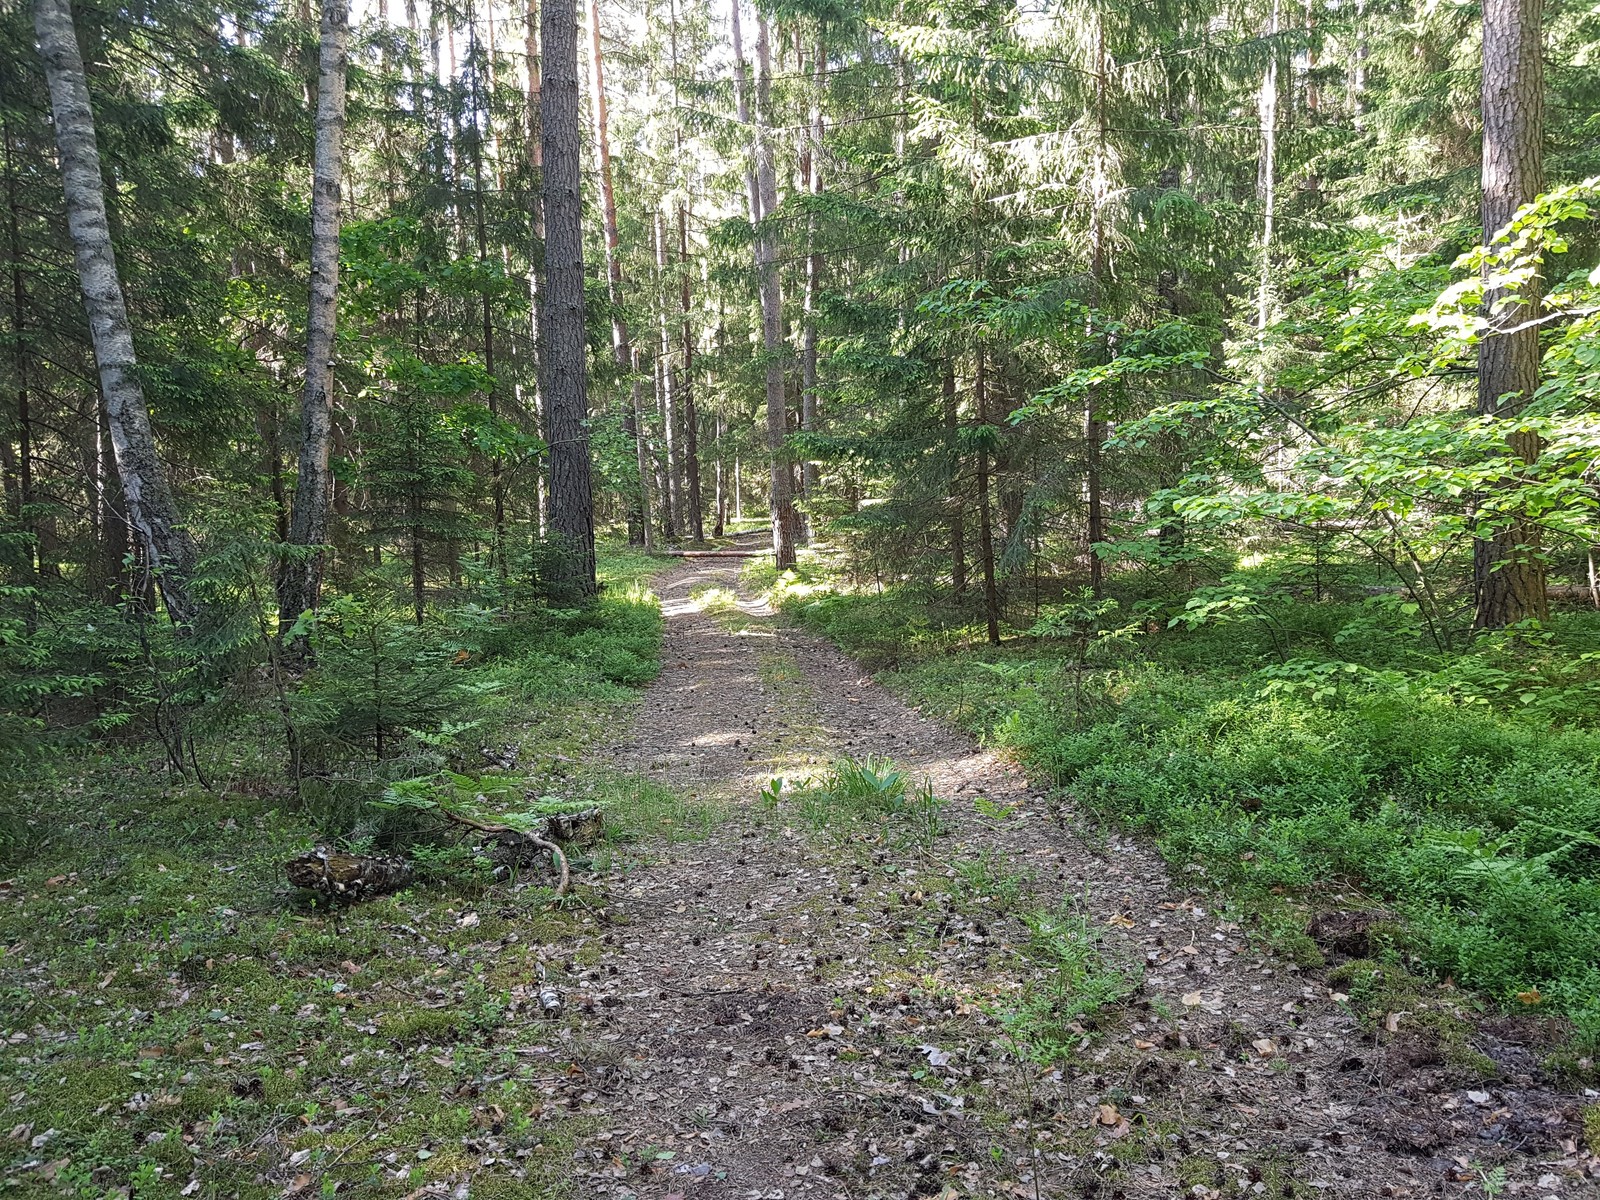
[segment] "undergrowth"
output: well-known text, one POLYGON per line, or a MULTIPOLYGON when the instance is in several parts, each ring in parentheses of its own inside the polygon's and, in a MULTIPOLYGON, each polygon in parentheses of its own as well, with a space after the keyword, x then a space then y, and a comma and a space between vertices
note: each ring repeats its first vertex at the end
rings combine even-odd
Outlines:
POLYGON ((1563 615, 1546 626, 1485 637, 1450 653, 1425 649, 1392 598, 1345 603, 1257 597, 1238 619, 1195 620, 1183 601, 1130 603, 1072 600, 1048 607, 998 649, 985 646, 973 616, 909 592, 855 593, 839 590, 816 568, 763 581, 787 615, 836 641, 927 712, 963 726, 1053 780, 1094 813, 1148 833, 1178 870, 1272 914, 1288 899, 1320 907, 1334 891, 1400 917, 1397 960, 1484 993, 1516 1011, 1563 1014, 1580 1052, 1600 1048, 1600 713, 1595 657, 1600 622, 1594 615, 1563 615))
POLYGON ((702 836, 711 816, 666 787, 585 763, 585 754, 628 710, 659 662, 660 615, 643 582, 657 563, 615 551, 601 561, 609 586, 592 608, 544 610, 524 621, 466 607, 421 632, 389 619, 377 600, 344 606, 323 633, 317 668, 290 698, 306 771, 297 797, 286 770, 278 713, 258 696, 215 707, 194 752, 209 787, 144 742, 79 749, 69 745, 23 787, 0 837, 12 860, 0 890, 0 1060, 11 1138, 0 1142, 0 1171, 14 1195, 258 1198, 297 1193, 304 1175, 323 1192, 394 1197, 443 1190, 471 1169, 475 1194, 568 1196, 573 1145, 594 1118, 583 1094, 583 1045, 543 1018, 536 992, 542 977, 565 989, 593 930, 584 867, 605 868, 620 842, 702 836), (577 903, 556 910, 546 868, 497 878, 470 836, 438 819, 439 802, 514 821, 596 803, 605 810, 608 840, 575 854, 577 903), (408 890, 332 911, 286 887, 281 864, 315 842, 407 853, 419 868, 408 890))
POLYGON ((899 840, 927 850, 943 830, 940 817, 944 804, 927 781, 913 789, 908 772, 891 762, 870 757, 862 761, 843 757, 832 764, 821 776, 795 781, 774 777, 760 795, 767 810, 793 812, 815 832, 828 832, 842 840, 879 827, 899 840))

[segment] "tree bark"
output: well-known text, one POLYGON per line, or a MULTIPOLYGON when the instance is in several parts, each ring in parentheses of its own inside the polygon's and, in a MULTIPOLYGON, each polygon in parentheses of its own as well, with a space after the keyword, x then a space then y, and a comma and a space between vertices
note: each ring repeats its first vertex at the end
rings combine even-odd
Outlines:
MULTIPOLYGON (((1275 236, 1279 91, 1277 52, 1273 47, 1264 72, 1258 98, 1259 148, 1257 194, 1262 207, 1260 251, 1260 277, 1257 290, 1256 330, 1259 338, 1264 332, 1270 316, 1272 301, 1271 260, 1275 236)), ((1273 1, 1266 33, 1271 38, 1279 33, 1279 6, 1273 1)))
MULTIPOLYGON (((542 76, 539 47, 536 35, 540 19, 539 0, 529 0, 525 15, 525 52, 527 79, 525 98, 525 141, 532 186, 529 227, 534 259, 528 275, 528 292, 530 303, 530 327, 534 344, 534 385, 533 410, 536 431, 546 442, 545 456, 547 465, 549 435, 546 404, 545 363, 541 339, 541 307, 540 276, 545 229, 542 199, 543 169, 541 88, 542 76)), ((548 532, 549 494, 547 473, 541 470, 534 473, 535 503, 538 533, 542 537, 548 532)))
POLYGON ((323 0, 320 24, 320 47, 311 208, 312 235, 305 377, 301 400, 301 431, 297 475, 288 542, 306 552, 298 561, 284 561, 278 582, 279 631, 287 630, 306 612, 318 606, 332 497, 331 451, 333 366, 339 261, 340 203, 347 66, 348 16, 347 0, 323 0))
MULTIPOLYGON (((1543 190, 1544 89, 1542 51, 1542 0, 1486 0, 1483 9, 1483 81, 1482 223, 1485 245, 1543 190)), ((1489 326, 1479 346, 1477 412, 1487 416, 1511 416, 1530 400, 1539 385, 1540 352, 1537 327, 1529 322, 1540 306, 1541 282, 1536 276, 1513 299, 1498 291, 1485 294, 1485 311, 1489 326)), ((1520 518, 1490 538, 1474 542, 1474 569, 1477 599, 1475 628, 1500 628, 1524 619, 1548 617, 1545 571, 1537 523, 1520 518)), ((1536 434, 1514 433, 1507 439, 1513 451, 1527 463, 1535 462, 1541 450, 1536 434)))
MULTIPOLYGON (((17 436, 14 501, 19 528, 26 534, 34 533, 32 471, 34 454, 25 321, 26 297, 17 177, 16 149, 9 120, 4 127, 8 222, 8 245, 11 280, 11 333, 15 388, 15 417, 17 436)), ((31 546, 28 551, 31 560, 36 550, 31 546)))
MULTIPOLYGON (((978 488, 979 546, 983 579, 985 616, 987 639, 990 645, 1000 645, 999 620, 999 607, 993 539, 993 525, 990 496, 990 465, 987 449, 978 452, 978 488)), ((979 425, 988 425, 988 403, 985 355, 981 343, 975 353, 975 397, 979 425)))
MULTIPOLYGON (((1091 295, 1097 309, 1105 303, 1109 270, 1106 208, 1110 197, 1109 119, 1107 110, 1110 64, 1106 45, 1104 17, 1097 13, 1095 30, 1097 138, 1094 171, 1094 193, 1091 213, 1090 248, 1091 295)), ((1086 517, 1085 538, 1092 595, 1100 597, 1103 590, 1103 566, 1095 547, 1105 540, 1104 530, 1101 461, 1106 429, 1103 388, 1094 388, 1086 395, 1084 416, 1086 517)), ((1095 353, 1103 360, 1110 358, 1104 346, 1095 353)))
POLYGON ((705 541, 698 438, 698 420, 694 395, 693 372, 694 342, 692 311, 692 296, 689 271, 686 206, 680 203, 677 214, 679 247, 678 262, 680 278, 681 336, 683 363, 681 385, 686 503, 688 514, 687 535, 696 543, 705 541))
POLYGON ((666 533, 669 538, 684 537, 688 532, 683 491, 681 423, 678 401, 678 374, 674 365, 668 316, 667 284, 670 262, 663 215, 658 207, 652 214, 652 230, 656 265, 657 357, 661 420, 663 427, 663 448, 667 510, 666 533))
MULTIPOLYGON (((782 297, 778 270, 776 236, 768 223, 777 207, 775 163, 767 126, 770 119, 770 53, 766 18, 758 15, 757 64, 757 118, 753 126, 755 170, 760 216, 755 235, 755 261, 759 278, 766 377, 766 437, 771 460, 769 508, 775 565, 782 571, 796 564, 797 523, 793 500, 793 482, 786 454, 787 410, 783 360, 782 297)), ((734 18, 737 26, 739 0, 734 0, 734 18)))
POLYGON ((575 0, 544 0, 541 10, 543 207, 545 226, 545 287, 540 313, 541 342, 544 355, 550 467, 550 532, 560 543, 559 579, 581 596, 596 592, 593 501, 589 450, 580 179, 579 92, 577 61, 577 17, 575 0))
POLYGON ((189 588, 198 558, 197 548, 183 525, 157 448, 137 368, 131 329, 108 224, 95 124, 69 0, 37 0, 34 25, 45 65, 62 174, 69 228, 106 411, 107 426, 129 522, 173 622, 180 627, 192 626, 200 614, 189 588))
MULTIPOLYGON (((484 60, 480 59, 475 11, 468 6, 468 52, 471 65, 472 137, 473 211, 478 264, 487 278, 488 236, 485 195, 484 146, 495 135, 492 106, 484 102, 480 81, 484 60)), ((490 455, 491 499, 493 530, 491 558, 502 585, 507 581, 509 567, 506 554, 507 526, 503 459, 497 451, 490 455)), ((490 287, 484 286, 480 294, 480 323, 485 372, 488 377, 486 406, 491 419, 498 419, 500 412, 496 362, 492 297, 490 287)), ((493 4, 490 0, 488 26, 490 43, 487 61, 493 71, 493 4)))
POLYGON ((623 308, 623 276, 619 248, 618 226, 610 148, 608 112, 599 8, 599 0, 589 0, 590 43, 595 135, 600 178, 604 240, 606 254, 608 297, 612 311, 612 342, 615 365, 629 382, 630 403, 625 420, 626 431, 634 442, 639 472, 639 496, 629 504, 630 542, 636 533, 646 552, 652 551, 654 544, 646 463, 645 433, 640 406, 640 383, 623 308))
MULTIPOLYGON (((803 315, 801 427, 808 435, 818 428, 818 336, 816 314, 822 269, 822 257, 818 246, 816 213, 812 211, 807 218, 807 254, 803 315)), ((826 46, 820 22, 814 52, 812 97, 806 179, 807 190, 814 198, 821 195, 824 124, 822 103, 826 77, 826 46)), ((808 541, 813 537, 819 475, 817 462, 808 454, 802 461, 803 493, 807 502, 803 531, 808 541)))
POLYGON ((959 407, 953 358, 946 358, 942 380, 943 416, 948 449, 950 478, 947 493, 949 508, 949 531, 952 571, 952 595, 957 605, 964 601, 967 589, 967 569, 965 543, 965 518, 964 503, 960 494, 960 472, 961 462, 958 444, 959 407))
MULTIPOLYGON (((704 541, 704 520, 699 457, 699 433, 693 374, 694 345, 687 231, 689 210, 681 199, 677 208, 679 298, 681 313, 680 339, 682 350, 682 364, 677 397, 680 418, 681 486, 679 501, 679 517, 683 535, 697 543, 704 541)), ((671 73, 673 134, 676 168, 683 173, 684 195, 691 192, 690 172, 683 145, 677 11, 676 0, 669 0, 669 65, 671 73)))

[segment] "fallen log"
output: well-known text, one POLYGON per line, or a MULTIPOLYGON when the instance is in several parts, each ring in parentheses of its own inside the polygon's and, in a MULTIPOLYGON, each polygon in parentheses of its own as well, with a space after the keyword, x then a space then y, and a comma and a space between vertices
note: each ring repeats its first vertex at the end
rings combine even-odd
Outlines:
POLYGON ((592 846, 604 836, 603 810, 596 806, 575 812, 551 814, 542 820, 542 835, 560 843, 575 844, 587 848, 592 846))
POLYGON ((284 864, 286 875, 292 885, 338 899, 354 901, 399 890, 412 881, 413 866, 405 860, 383 856, 349 854, 320 846, 284 864))

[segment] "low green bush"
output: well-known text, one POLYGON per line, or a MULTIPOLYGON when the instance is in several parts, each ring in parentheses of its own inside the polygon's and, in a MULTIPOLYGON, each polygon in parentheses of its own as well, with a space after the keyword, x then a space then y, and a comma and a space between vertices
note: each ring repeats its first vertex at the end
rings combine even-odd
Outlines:
POLYGON ((1415 962, 1513 1007, 1565 1013, 1585 1046, 1600 1046, 1600 730, 1591 706, 1590 619, 1488 638, 1450 656, 1423 657, 1406 641, 1371 635, 1389 616, 1372 604, 1282 605, 1275 640, 1235 625, 1231 648, 1216 626, 1150 632, 1096 661, 1048 638, 1012 639, 1001 650, 980 645, 955 618, 896 595, 828 594, 816 583, 784 605, 793 618, 890 668, 882 678, 929 712, 964 726, 1067 789, 1094 813, 1150 833, 1171 863, 1245 899, 1310 893, 1354 882, 1401 917, 1415 962), (913 648, 892 662, 874 651, 899 635, 913 648))

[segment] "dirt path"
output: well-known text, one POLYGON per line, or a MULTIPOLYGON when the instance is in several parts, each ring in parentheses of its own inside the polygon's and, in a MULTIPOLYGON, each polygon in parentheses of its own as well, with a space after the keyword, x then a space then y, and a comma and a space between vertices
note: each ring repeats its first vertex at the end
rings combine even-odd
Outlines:
POLYGON ((1501 1167, 1508 1196, 1600 1196, 1600 1169, 1581 1148, 1579 1101, 1546 1093, 1532 1080, 1532 1054, 1501 1043, 1500 1078, 1488 1084, 1460 1074, 1405 1030, 1377 1045, 1321 979, 1253 946, 1242 930, 1175 886, 1155 853, 1129 840, 1084 831, 1007 765, 897 701, 834 649, 783 625, 747 598, 713 613, 694 598, 707 587, 735 588, 736 564, 697 561, 657 580, 667 619, 662 670, 616 763, 720 806, 724 814, 706 838, 647 849, 645 860, 618 864, 604 883, 610 924, 576 982, 584 1111, 593 1115, 574 1162, 579 1194, 624 1197, 1191 1196, 1479 1196, 1501 1167), (840 756, 893 758, 946 800, 944 833, 928 843, 886 829, 840 838, 811 826, 787 803, 763 806, 758 793, 773 776, 801 776, 840 756), (1067 1001, 1103 985, 1128 994, 1053 1030, 1067 1053, 1059 1069, 1025 1059, 1018 1044, 1045 1036, 1053 986, 1067 1001), (1020 914, 1061 907, 1056 966, 1022 958, 1031 934, 1020 914), (1097 968, 1074 929, 1102 937, 1097 968))

